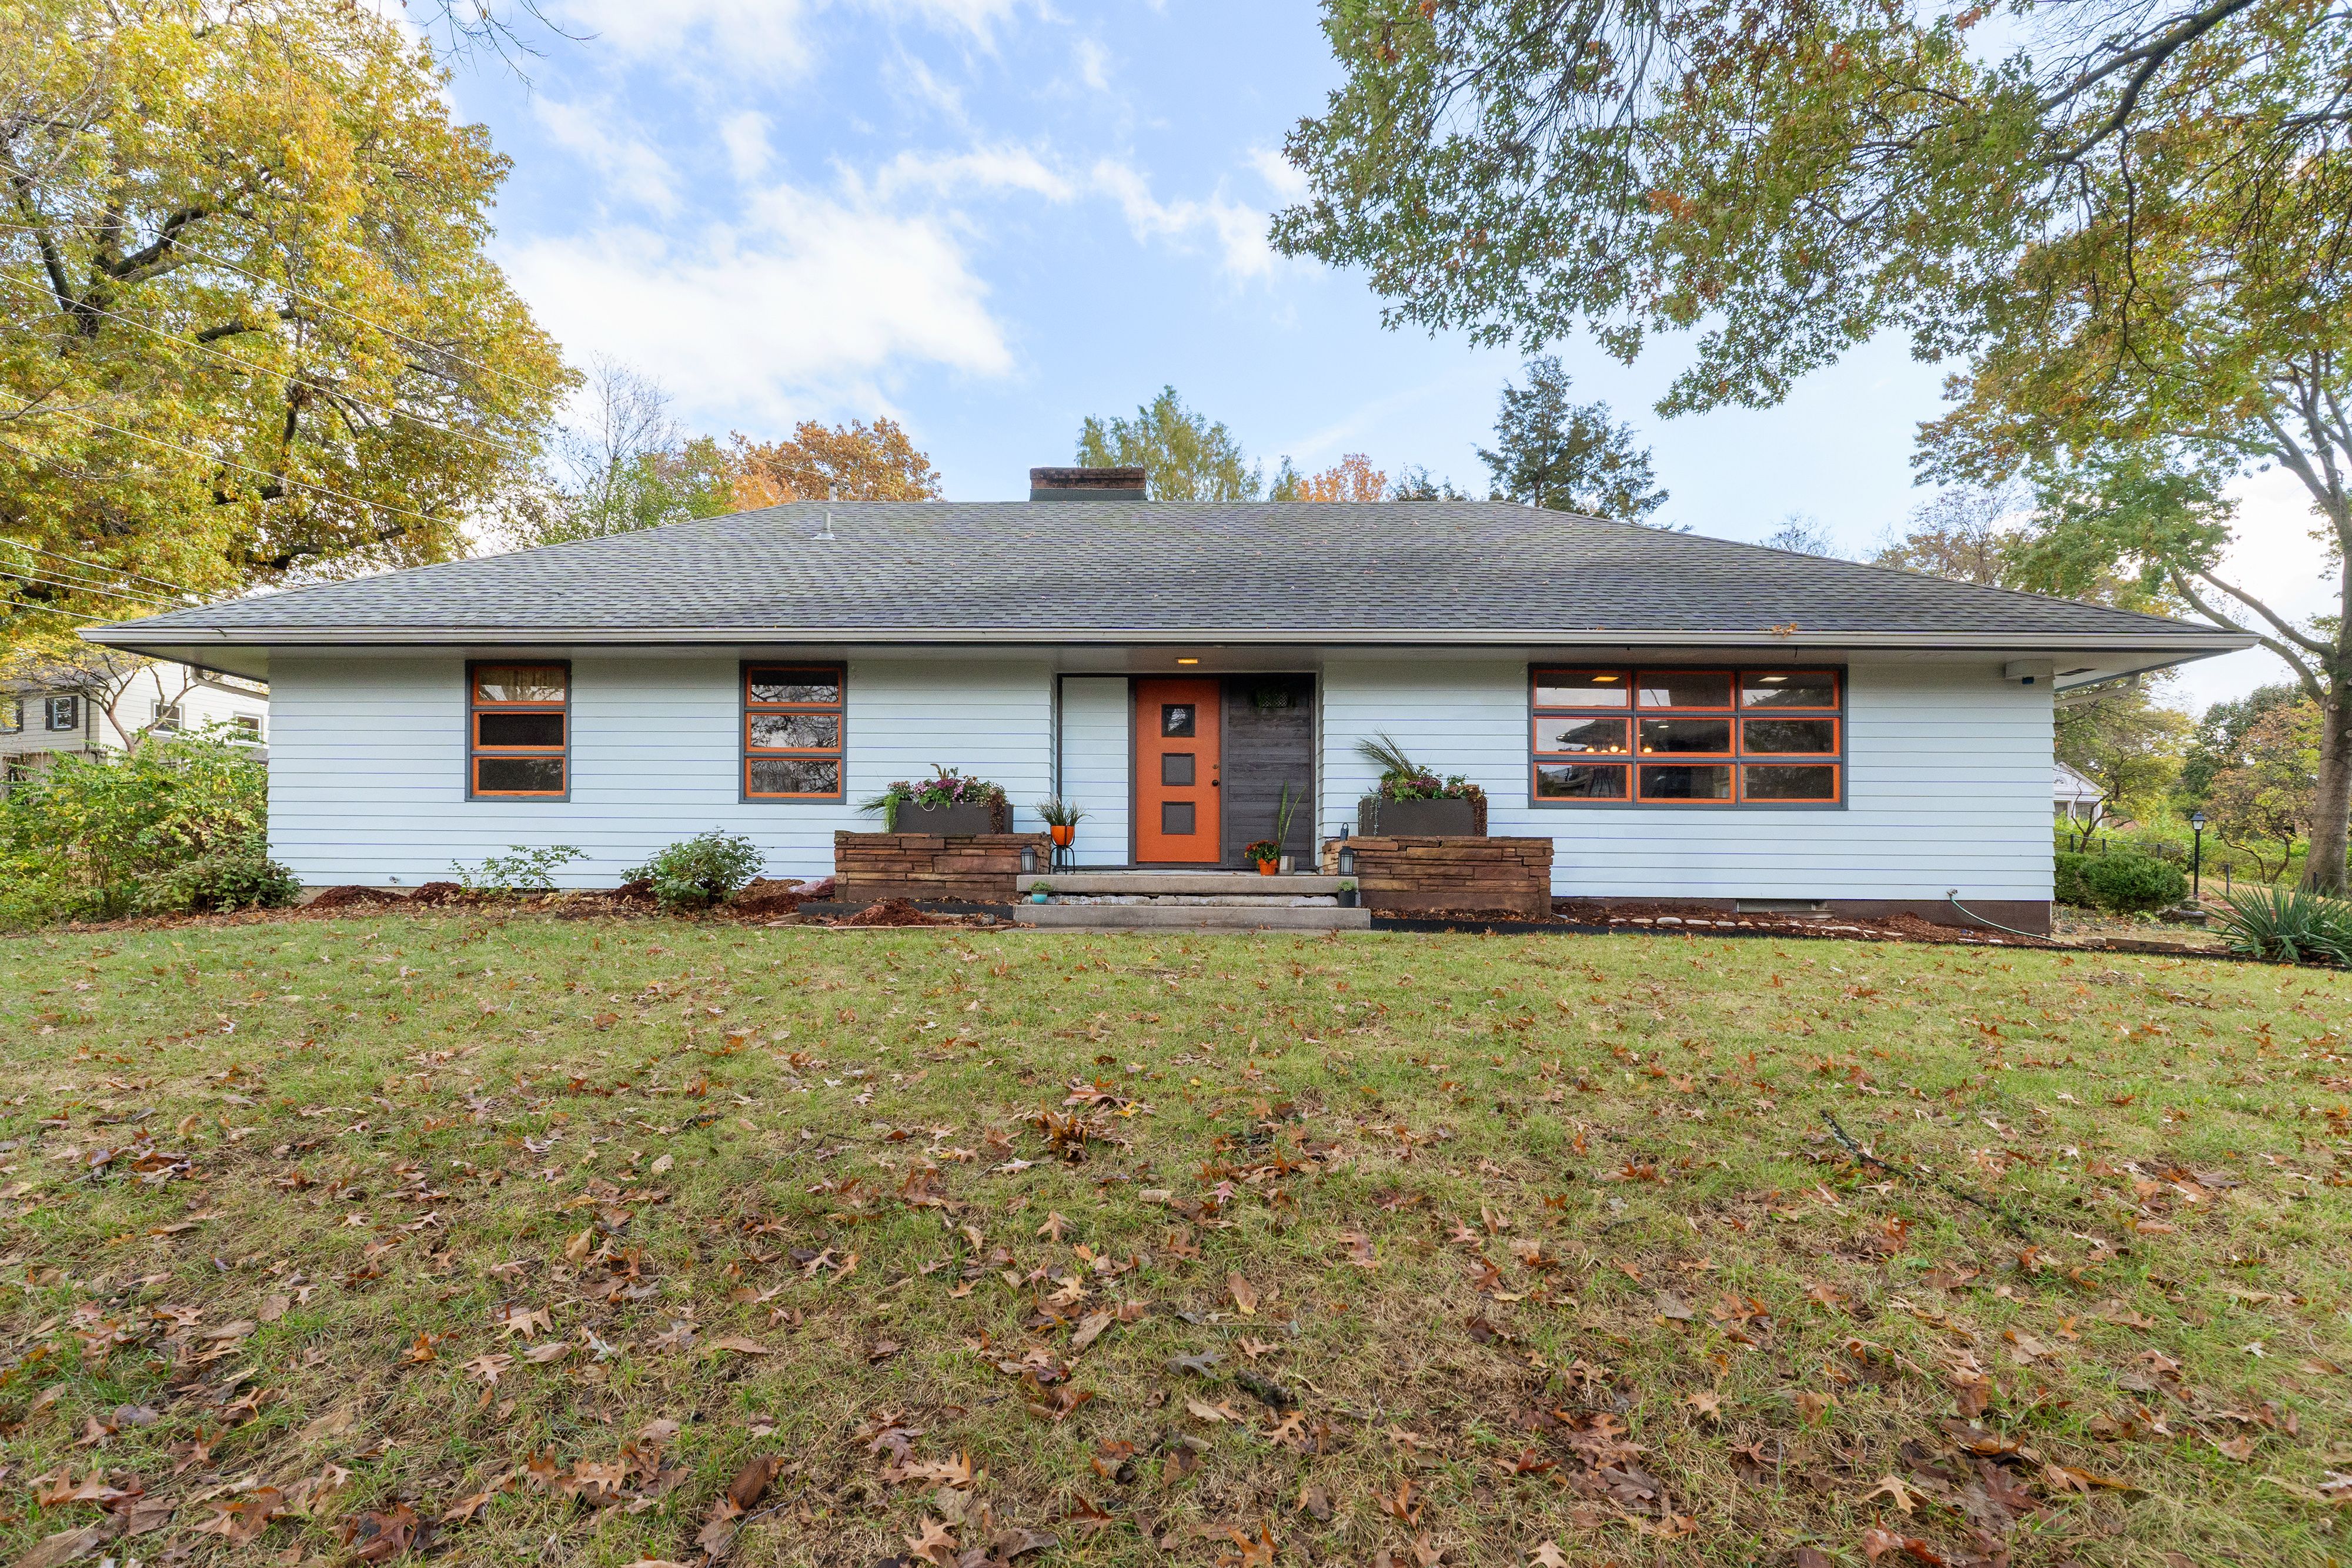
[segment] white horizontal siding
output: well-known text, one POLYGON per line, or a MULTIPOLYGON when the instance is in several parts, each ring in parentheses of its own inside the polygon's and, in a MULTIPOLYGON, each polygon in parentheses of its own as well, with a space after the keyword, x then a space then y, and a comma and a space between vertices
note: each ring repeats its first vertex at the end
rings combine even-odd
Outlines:
POLYGON ((1123 866, 1128 862, 1130 844, 1130 728, 1132 706, 1128 678, 1121 676, 1065 676, 1061 684, 1061 735, 1060 789, 1063 800, 1081 808, 1088 814, 1078 825, 1072 847, 1080 865, 1123 866))
POLYGON ((748 836, 764 852, 769 876, 829 875, 836 830, 876 831, 880 821, 855 808, 898 779, 919 779, 941 763, 1005 786, 1020 829, 1038 828, 1033 804, 1050 791, 1051 676, 1044 662, 928 657, 851 659, 848 668, 845 802, 744 802, 738 798, 740 702, 736 657, 579 656, 572 661, 571 798, 566 801, 466 800, 464 659, 457 657, 320 657, 281 653, 272 659, 271 833, 272 852, 307 883, 417 884, 511 847, 569 844, 586 852, 559 880, 571 886, 610 885, 660 846, 713 828, 748 836))
POLYGON ((1419 664, 1391 661, 1328 662, 1324 670, 1324 826, 1352 819, 1357 800, 1375 784, 1378 771, 1354 753, 1358 740, 1385 730, 1427 767, 1472 779, 1488 792, 1490 832, 1555 839, 1554 893, 1582 896, 1941 900, 1955 886, 1963 899, 2049 900, 2052 876, 2047 801, 2053 737, 2049 689, 2002 680, 1998 664, 1958 659, 1946 664, 1856 664, 1850 672, 1847 720, 1847 807, 1843 810, 1533 808, 1528 798, 1527 666, 1516 662, 1419 664))

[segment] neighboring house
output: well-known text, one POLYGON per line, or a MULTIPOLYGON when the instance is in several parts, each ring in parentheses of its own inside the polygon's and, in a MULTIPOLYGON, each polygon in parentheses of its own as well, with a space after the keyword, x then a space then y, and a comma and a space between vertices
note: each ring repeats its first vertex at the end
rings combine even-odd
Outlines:
POLYGON ((2087 822, 2095 826, 2099 822, 2105 792, 2097 782, 2063 762, 2053 764, 2053 815, 2069 822, 2087 822))
POLYGON ((1492 833, 1553 838, 1556 894, 1949 914, 1947 891, 2009 925, 2047 921, 2053 690, 2243 648, 2249 638, 2156 617, 1501 503, 1145 503, 1138 472, 1035 470, 1029 504, 803 503, 190 609, 85 632, 95 641, 268 679, 272 691, 271 849, 308 883, 415 883, 513 844, 579 846, 571 885, 609 884, 655 847, 714 827, 751 836, 777 876, 828 873, 835 831, 877 829, 858 801, 944 763, 1004 785, 1026 830, 1050 794, 1085 807, 1077 853, 1087 864, 1240 865, 1244 843, 1269 834, 1280 782, 1306 789, 1293 848, 1340 831, 1377 777, 1357 744, 1384 733, 1429 766, 1485 788, 1492 833))
POLYGON ((7 782, 20 781, 44 770, 60 755, 89 756, 121 749, 140 737, 193 730, 212 723, 225 724, 259 744, 267 738, 268 688, 259 681, 170 662, 123 662, 116 668, 60 665, 0 682, 0 764, 7 782))

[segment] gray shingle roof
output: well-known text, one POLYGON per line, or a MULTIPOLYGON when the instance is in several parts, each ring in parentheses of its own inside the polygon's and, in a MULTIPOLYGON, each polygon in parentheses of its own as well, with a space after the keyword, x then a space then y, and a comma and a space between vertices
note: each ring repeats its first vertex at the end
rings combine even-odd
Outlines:
POLYGON ((1490 502, 1346 504, 1082 502, 808 504, 762 509, 497 557, 448 563, 164 613, 108 629, 102 640, 147 643, 190 632, 247 643, 621 637, 1095 641, 1206 636, 1243 640, 1580 641, 1609 635, 1847 638, 2188 648, 2242 645, 2244 639, 2169 620, 1741 544, 1490 502), (835 538, 817 538, 830 510, 835 538))

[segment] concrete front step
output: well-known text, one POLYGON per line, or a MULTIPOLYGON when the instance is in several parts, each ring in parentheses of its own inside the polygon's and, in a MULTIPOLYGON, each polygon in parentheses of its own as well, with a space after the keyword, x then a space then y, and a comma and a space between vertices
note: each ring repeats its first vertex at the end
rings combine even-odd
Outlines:
POLYGON ((1267 907, 1311 906, 1336 906, 1336 895, 1230 894, 1053 894, 1049 902, 1059 904, 1267 907))
POLYGON ((1024 893, 1041 882, 1055 894, 1168 896, 1240 896, 1263 897, 1336 894, 1342 878, 1312 874, 1266 875, 1252 872, 1114 871, 1049 873, 1023 882, 1024 893))
POLYGON ((1370 930, 1370 912, 1361 908, 1340 908, 1330 904, 1243 906, 1156 902, 1139 904, 1022 904, 1013 912, 1015 921, 1040 927, 1166 929, 1370 930))

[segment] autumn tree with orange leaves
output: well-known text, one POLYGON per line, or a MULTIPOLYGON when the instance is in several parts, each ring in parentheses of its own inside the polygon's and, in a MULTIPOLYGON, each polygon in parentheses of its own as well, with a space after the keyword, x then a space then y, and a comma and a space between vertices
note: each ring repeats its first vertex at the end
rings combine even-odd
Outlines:
POLYGON ((897 423, 886 417, 830 428, 814 420, 799 423, 790 440, 761 444, 735 433, 728 457, 736 507, 745 509, 805 500, 935 500, 944 497, 941 478, 897 423))

